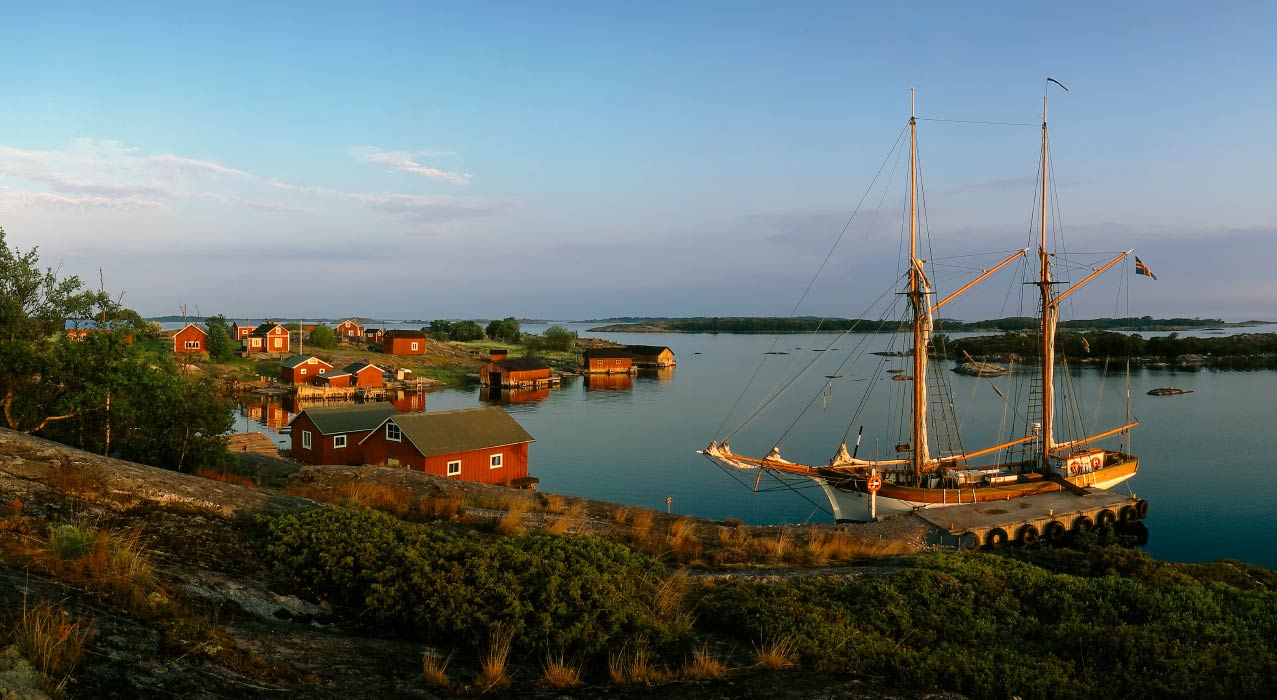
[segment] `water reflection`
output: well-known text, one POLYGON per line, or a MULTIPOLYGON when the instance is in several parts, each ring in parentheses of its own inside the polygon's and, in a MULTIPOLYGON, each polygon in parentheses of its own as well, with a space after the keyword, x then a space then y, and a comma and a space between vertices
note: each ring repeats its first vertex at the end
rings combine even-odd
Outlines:
POLYGON ((494 405, 503 405, 538 402, 550 398, 550 387, 543 387, 531 389, 503 389, 499 387, 482 387, 480 391, 480 400, 486 403, 494 405))
POLYGON ((588 390, 628 390, 632 389, 633 383, 633 377, 629 374, 590 374, 584 376, 583 381, 584 387, 588 390))

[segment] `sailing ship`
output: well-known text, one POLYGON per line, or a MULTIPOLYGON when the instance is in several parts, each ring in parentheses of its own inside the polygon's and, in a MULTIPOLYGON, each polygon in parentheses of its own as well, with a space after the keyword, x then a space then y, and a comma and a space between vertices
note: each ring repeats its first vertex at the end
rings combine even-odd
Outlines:
POLYGON ((1139 424, 1131 419, 1128 365, 1125 423, 1105 431, 1057 442, 1058 397, 1055 386, 1056 332, 1062 302, 1132 253, 1130 249, 1101 264, 1087 267, 1088 275, 1071 285, 1054 278, 1053 252, 1048 249, 1048 160, 1047 97, 1044 92, 1042 114, 1039 231, 1036 278, 1026 283, 1037 287, 1036 302, 1039 311, 1040 373, 1034 377, 1023 435, 981 449, 965 450, 960 439, 944 434, 933 451, 932 432, 957 431, 954 419, 931 415, 953 405, 945 398, 928 400, 933 330, 939 310, 1013 261, 1027 259, 1029 248, 1021 249, 939 301, 924 262, 920 257, 917 122, 912 96, 909 123, 908 243, 909 264, 900 293, 909 305, 902 325, 911 337, 911 347, 903 351, 875 354, 899 356, 907 368, 892 370, 894 379, 908 382, 907 439, 895 443, 895 457, 858 459, 862 435, 858 432, 854 449, 849 453, 845 437, 827 464, 807 465, 782 459, 778 443, 762 458, 733 453, 726 437, 716 439, 699 452, 721 466, 758 471, 753 487, 757 491, 764 473, 783 480, 812 481, 825 493, 837 522, 858 521, 920 509, 1011 499, 1065 490, 1081 494, 1085 488, 1109 489, 1133 477, 1139 469, 1139 459, 1126 452, 1130 430, 1139 424), (1095 444, 1114 435, 1122 438, 1119 449, 1106 449, 1095 444))

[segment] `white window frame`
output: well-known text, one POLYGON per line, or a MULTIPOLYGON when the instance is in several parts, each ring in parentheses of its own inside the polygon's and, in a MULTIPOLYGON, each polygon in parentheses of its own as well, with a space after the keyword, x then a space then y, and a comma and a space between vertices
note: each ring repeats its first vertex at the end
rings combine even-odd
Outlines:
POLYGON ((415 351, 419 349, 419 346, 417 341, 412 341, 410 346, 411 350, 415 351))
POLYGON ((389 421, 386 425, 386 439, 389 441, 402 442, 402 431, 399 425, 389 421), (392 433, 392 428, 393 430, 393 436, 392 433))
POLYGON ((342 449, 347 447, 347 435, 335 435, 333 438, 333 449, 342 449))
POLYGON ((497 453, 490 456, 490 469, 496 469, 503 467, 503 453, 497 453))
POLYGON ((274 341, 274 347, 278 348, 282 348, 283 346, 283 342, 282 338, 275 338, 274 341))
POLYGON ((304 368, 300 368, 300 375, 306 375, 307 373, 307 369, 303 367, 304 368))
POLYGON ((310 431, 302 430, 302 448, 307 450, 312 449, 312 435, 310 431))
POLYGON ((200 347, 200 341, 196 340, 192 341, 188 340, 184 341, 185 345, 185 349, 193 349, 198 350, 200 347))
POLYGON ((326 369, 322 367, 321 367, 318 372, 321 376, 322 375, 326 373, 326 369))
POLYGON ((459 476, 461 473, 461 460, 447 461, 446 472, 446 476, 459 476))

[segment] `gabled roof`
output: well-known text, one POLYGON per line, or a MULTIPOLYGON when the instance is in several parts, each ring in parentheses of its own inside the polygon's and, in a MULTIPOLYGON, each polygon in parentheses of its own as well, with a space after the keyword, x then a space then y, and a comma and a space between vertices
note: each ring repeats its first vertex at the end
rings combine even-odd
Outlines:
POLYGON ((398 329, 394 330, 385 331, 384 336, 388 338, 397 338, 424 339, 428 337, 424 332, 417 330, 407 330, 398 329))
POLYGON ((530 442, 535 439, 500 407, 481 407, 451 411, 391 415, 384 422, 392 421, 398 425, 405 436, 423 456, 436 456, 530 442))
POLYGON ((632 358, 633 353, 627 348, 600 347, 598 348, 587 348, 582 355, 586 358, 632 358))
POLYGON ((349 364, 343 368, 343 372, 354 374, 357 374, 362 371, 369 368, 375 369, 380 373, 384 372, 381 368, 366 362, 359 361, 349 364))
POLYGON ((374 430, 390 417, 399 413, 389 401, 363 404, 323 407, 311 407, 305 409, 289 422, 294 422, 303 415, 307 415, 322 435, 368 431, 374 430))
POLYGON ((314 360, 332 369, 333 365, 323 360, 307 354, 290 356, 281 362, 282 367, 292 369, 302 365, 307 364, 309 360, 314 360))
MULTIPOLYGON (((252 336, 264 336, 277 327, 283 328, 281 324, 274 322, 267 322, 259 325, 249 334, 252 336)), ((284 329, 286 333, 288 329, 284 329)))
POLYGON ((635 355, 658 355, 667 350, 673 352, 666 346, 638 345, 629 345, 625 348, 635 355))
POLYGON ((382 329, 378 328, 365 328, 364 331, 366 334, 373 333, 382 332, 382 329))
POLYGON ((519 358, 510 358, 494 361, 493 363, 505 370, 516 371, 527 371, 545 369, 549 369, 548 365, 538 358, 524 357, 519 358))
POLYGON ((196 324, 192 323, 188 323, 187 325, 175 332, 175 335, 183 332, 189 328, 194 328, 202 334, 207 336, 207 331, 202 327, 196 324))

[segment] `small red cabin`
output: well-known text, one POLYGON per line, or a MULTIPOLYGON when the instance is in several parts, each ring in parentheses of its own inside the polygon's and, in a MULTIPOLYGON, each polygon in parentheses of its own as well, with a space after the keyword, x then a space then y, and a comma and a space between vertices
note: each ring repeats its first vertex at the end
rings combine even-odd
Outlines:
POLYGON ((344 341, 351 342, 358 340, 363 334, 363 328, 352 319, 347 319, 338 324, 334 329, 337 336, 344 341))
POLYGON ((189 324, 173 335, 174 347, 174 353, 207 353, 207 332, 199 326, 194 324, 189 324))
POLYGON ((234 341, 240 342, 251 333, 252 333, 255 327, 251 325, 235 323, 232 327, 234 341))
POLYGON ((426 334, 420 331, 412 330, 392 330, 384 333, 383 340, 383 353, 394 355, 424 355, 426 351, 426 334))
POLYGON ((369 329, 365 329, 364 334, 365 342, 379 344, 383 343, 384 337, 384 331, 379 328, 371 328, 369 329))
POLYGON ((490 361, 482 366, 479 373, 481 385, 499 387, 532 387, 548 383, 550 379, 550 367, 537 358, 524 357, 490 361))
POLYGON ((259 325, 253 331, 243 338, 243 348, 249 352, 270 353, 289 353, 290 341, 290 334, 280 323, 268 322, 259 325))
POLYGON ((302 410, 291 422, 292 458, 311 464, 344 465, 360 465, 365 463, 361 441, 389 417, 397 413, 394 405, 384 402, 343 406, 312 407, 302 410))
POLYGON ((309 383, 317 377, 321 376, 334 369, 333 365, 325 361, 310 355, 295 355, 281 362, 281 373, 280 377, 282 382, 293 384, 309 383))
POLYGON ((586 373, 609 374, 627 374, 633 371, 633 356, 627 348, 591 348, 584 351, 583 356, 583 368, 586 373))
POLYGON ((484 407, 450 411, 392 415, 361 441, 365 464, 399 466, 430 474, 489 484, 502 484, 523 488, 532 487, 538 480, 528 476, 528 446, 534 439, 501 408, 484 407))
POLYGON ((342 371, 349 374, 351 377, 350 385, 361 387, 378 387, 383 385, 384 375, 383 371, 377 366, 364 362, 355 362, 344 367, 342 371))
POLYGON ((340 371, 322 374, 312 379, 311 383, 317 386, 323 387, 344 388, 353 386, 353 377, 348 373, 340 371))

